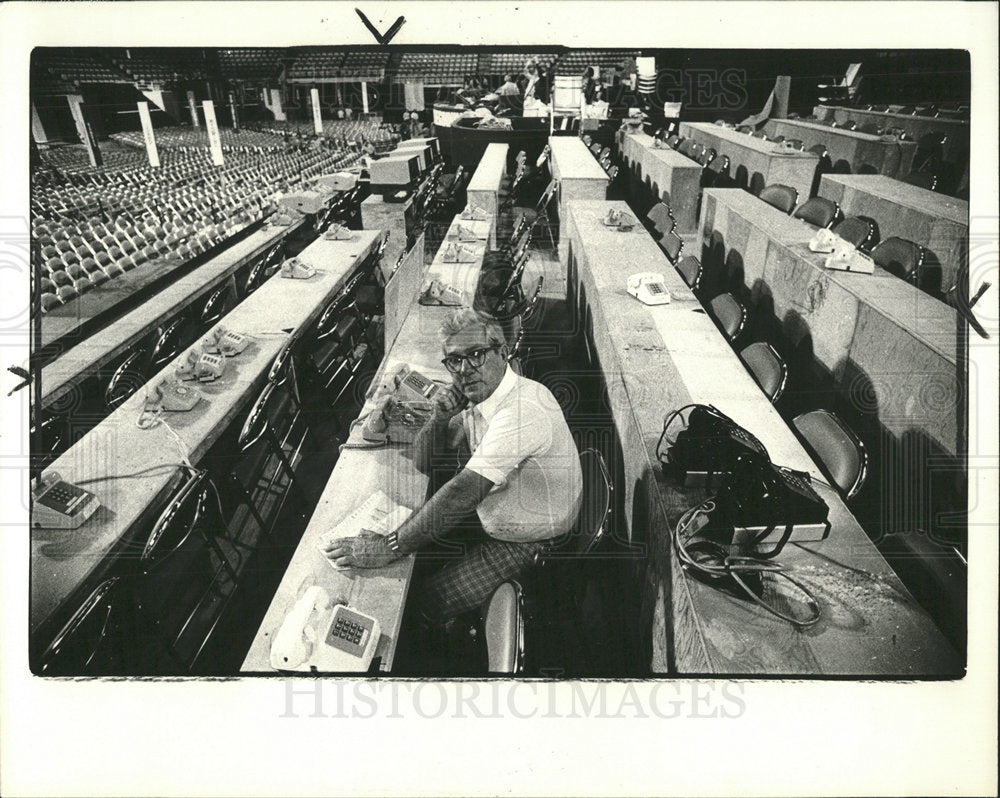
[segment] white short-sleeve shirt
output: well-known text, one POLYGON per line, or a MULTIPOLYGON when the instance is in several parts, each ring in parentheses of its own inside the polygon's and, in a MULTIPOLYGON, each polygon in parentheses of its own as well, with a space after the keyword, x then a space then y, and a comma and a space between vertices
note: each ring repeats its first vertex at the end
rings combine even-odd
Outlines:
POLYGON ((558 403, 545 386, 516 374, 508 367, 498 387, 486 400, 463 411, 462 423, 472 454, 465 467, 494 483, 494 487, 476 508, 485 532, 496 539, 514 542, 545 540, 568 532, 575 523, 581 502, 582 480, 578 451, 558 403))

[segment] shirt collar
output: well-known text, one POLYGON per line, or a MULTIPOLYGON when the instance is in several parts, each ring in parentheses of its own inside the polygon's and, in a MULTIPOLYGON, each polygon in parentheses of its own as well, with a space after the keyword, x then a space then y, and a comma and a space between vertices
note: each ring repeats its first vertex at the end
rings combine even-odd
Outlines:
POLYGON ((504 375, 497 387, 492 394, 480 403, 473 406, 483 417, 488 424, 498 410, 500 404, 503 400, 514 388, 517 383, 518 378, 515 372, 507 365, 504 375))

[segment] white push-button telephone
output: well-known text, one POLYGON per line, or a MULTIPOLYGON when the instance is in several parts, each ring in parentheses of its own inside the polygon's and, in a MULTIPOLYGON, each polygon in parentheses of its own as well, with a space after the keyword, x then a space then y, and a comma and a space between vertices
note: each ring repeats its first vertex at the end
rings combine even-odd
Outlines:
POLYGON ((270 664, 275 670, 305 672, 363 672, 369 670, 380 635, 378 620, 338 603, 331 610, 329 594, 320 586, 311 586, 295 604, 275 636, 270 653, 270 664))
POLYGON ((651 305, 669 304, 671 297, 665 285, 665 279, 662 273, 649 272, 634 274, 628 277, 627 289, 630 294, 646 304, 651 305))
POLYGON ((88 520, 101 505, 96 496, 85 489, 63 480, 57 472, 49 472, 41 477, 40 484, 32 489, 31 525, 35 527, 57 529, 76 529, 88 520))

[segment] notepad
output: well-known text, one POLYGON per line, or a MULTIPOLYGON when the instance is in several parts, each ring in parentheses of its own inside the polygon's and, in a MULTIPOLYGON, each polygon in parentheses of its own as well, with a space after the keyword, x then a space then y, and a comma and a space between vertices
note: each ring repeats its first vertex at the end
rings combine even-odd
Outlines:
MULTIPOLYGON (((382 491, 377 491, 338 523, 335 528, 319 536, 318 548, 325 553, 324 549, 332 541, 340 538, 358 536, 363 528, 378 534, 384 535, 395 530, 411 516, 413 510, 397 503, 382 491)), ((329 560, 331 566, 336 568, 332 560, 329 560)))

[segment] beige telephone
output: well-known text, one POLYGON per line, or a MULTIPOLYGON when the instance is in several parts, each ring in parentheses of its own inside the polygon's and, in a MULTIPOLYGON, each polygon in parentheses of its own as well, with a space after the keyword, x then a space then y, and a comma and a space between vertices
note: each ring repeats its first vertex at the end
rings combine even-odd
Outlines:
POLYGON ((657 305, 668 304, 671 300, 671 296, 665 285, 665 279, 663 273, 648 272, 634 274, 628 277, 627 289, 630 294, 646 304, 651 305, 657 305))
POLYGON ((245 335, 229 331, 226 327, 220 325, 202 340, 202 351, 208 354, 221 354, 228 357, 232 357, 244 351, 249 342, 245 335))
POLYGON ((827 228, 822 228, 817 231, 808 243, 808 247, 812 252, 821 253, 833 253, 838 243, 844 243, 842 239, 827 228))
POLYGON ((196 379, 202 382, 211 382, 221 377, 226 368, 225 358, 219 354, 199 353, 192 351, 188 356, 188 360, 177 367, 175 374, 180 380, 192 380, 196 379))
MULTIPOLYGON (((352 240, 353 235, 349 230, 339 223, 334 223, 324 232, 323 237, 326 240, 352 240)), ((304 267, 308 269, 311 267, 304 267)))
POLYGON ((443 387, 405 364, 397 370, 390 382, 385 383, 382 390, 386 394, 369 413, 362 426, 362 434, 366 441, 384 442, 388 439, 410 443, 431 415, 434 398, 443 387))
POLYGON ((861 273, 866 274, 873 274, 875 265, 873 260, 858 250, 848 242, 840 240, 835 244, 832 252, 824 262, 824 267, 828 269, 861 273))
POLYGON ((462 306, 468 304, 465 293, 459 289, 435 277, 426 285, 419 296, 418 301, 422 305, 445 306, 462 306))
POLYGON ((63 480, 59 473, 53 471, 42 475, 37 487, 32 487, 31 523, 32 527, 56 529, 75 529, 82 525, 101 505, 96 496, 85 489, 63 480))
POLYGON ((176 379, 184 381, 197 380, 204 382, 209 382, 219 378, 225 372, 226 362, 222 355, 216 354, 200 353, 195 350, 188 352, 187 358, 177 365, 175 372, 176 379))
POLYGON ((155 412, 159 410, 174 412, 183 412, 191 410, 200 400, 202 396, 196 389, 189 387, 174 379, 166 378, 152 388, 147 390, 144 411, 149 412, 155 412))
POLYGON ((461 224, 457 224, 454 231, 448 235, 448 241, 470 242, 474 242, 480 240, 473 230, 461 224))
POLYGON ((602 221, 605 226, 617 227, 620 230, 631 230, 634 225, 635 221, 629 214, 619 210, 613 209, 609 209, 606 215, 603 217, 602 221))
POLYGON ((461 220, 487 221, 487 212, 481 207, 474 205, 470 205, 463 210, 461 214, 461 220))
POLYGON ((281 278, 292 279, 308 279, 312 277, 316 274, 316 270, 312 267, 308 266, 300 261, 296 256, 283 262, 280 269, 281 278))

